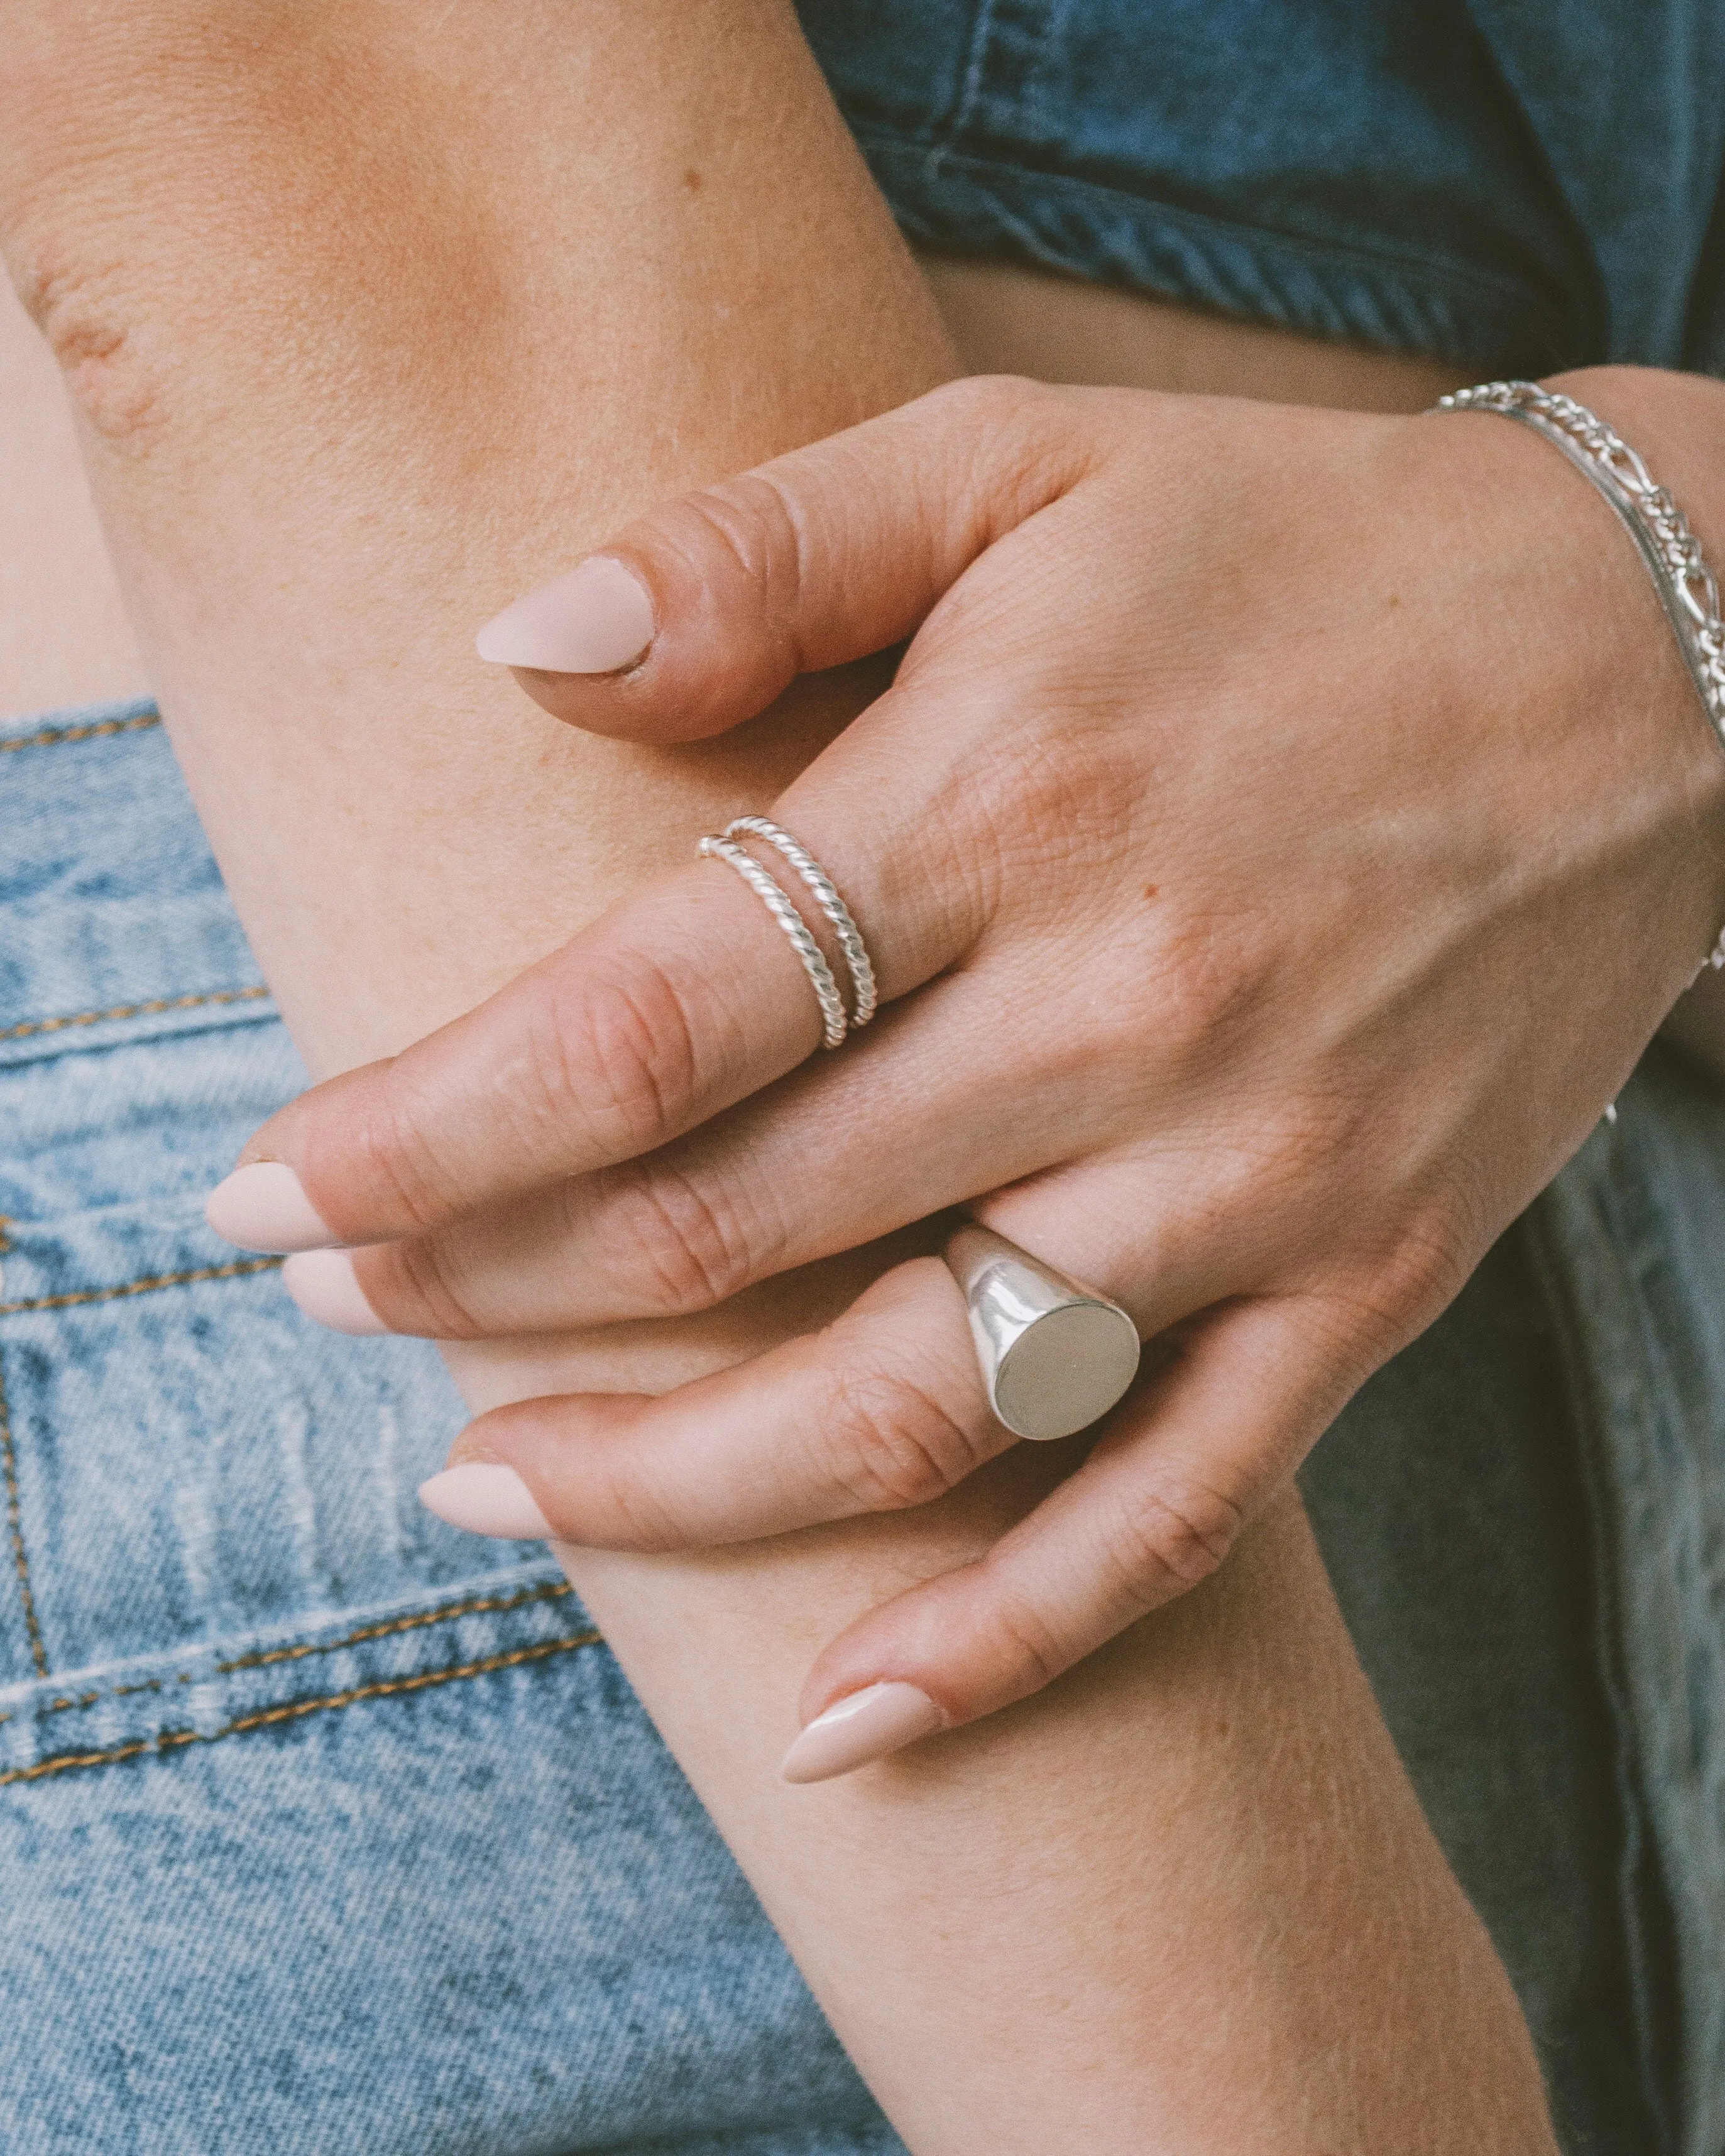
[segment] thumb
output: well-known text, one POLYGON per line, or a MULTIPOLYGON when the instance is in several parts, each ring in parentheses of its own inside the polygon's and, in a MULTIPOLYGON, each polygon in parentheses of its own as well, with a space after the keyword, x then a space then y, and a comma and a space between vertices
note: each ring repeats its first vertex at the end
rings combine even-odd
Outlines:
POLYGON ((1081 439, 1070 425, 1071 394, 1012 377, 973 377, 947 385, 896 410, 653 510, 562 577, 518 600, 479 633, 479 655, 512 667, 527 693, 555 716, 594 733, 662 743, 708 738, 762 711, 799 675, 855 660, 906 638, 971 562, 999 537, 1068 490, 1082 470, 1081 439))

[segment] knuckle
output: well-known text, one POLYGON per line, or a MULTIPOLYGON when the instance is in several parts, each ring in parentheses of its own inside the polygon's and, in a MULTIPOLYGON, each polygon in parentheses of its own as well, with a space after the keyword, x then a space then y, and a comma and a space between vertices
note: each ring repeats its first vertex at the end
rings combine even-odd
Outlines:
POLYGON ((1261 1009, 1270 961, 1264 952, 1253 953, 1244 937, 1219 932, 1213 921, 1201 919, 1176 929, 1152 973, 1157 1029, 1170 1055, 1189 1066, 1213 1062, 1229 1056, 1242 1024, 1261 1009))
POLYGON ((999 429, 1019 422, 1040 425, 1064 403, 1056 390, 1030 377, 1006 372, 959 377, 937 387, 923 399, 923 409, 947 424, 998 437, 999 429))
POLYGON ((783 1244, 783 1230, 763 1217, 739 1192, 717 1178, 700 1178, 662 1160, 625 1163, 598 1178, 597 1203, 588 1218, 601 1251, 600 1262, 645 1288, 655 1311, 669 1315, 690 1315, 721 1303, 772 1269, 783 1244))
POLYGON ((1220 1568, 1245 1522, 1243 1507, 1224 1491, 1196 1477, 1159 1476, 1131 1482, 1118 1494, 1113 1518, 1104 1526, 1104 1554, 1127 1604, 1144 1613, 1199 1584, 1220 1568))
MULTIPOLYGON (((991 1620, 1001 1663, 1018 1675, 1014 1691, 1022 1694, 1040 1689, 1072 1665, 1076 1650, 1055 1624, 1051 1613, 1019 1584, 996 1574, 991 1620)), ((991 1560, 983 1560, 985 1574, 995 1569, 991 1560)))
POLYGON ((711 568, 716 553, 725 573, 734 573, 754 595, 761 610, 757 623, 766 646, 759 661, 766 675, 787 680, 803 668, 796 627, 810 574, 810 536, 805 508, 790 486, 766 470, 747 473, 691 495, 676 506, 667 537, 685 558, 711 568))
POLYGON ((1373 1249, 1343 1276, 1326 1282, 1320 1294, 1337 1330, 1359 1358, 1373 1364, 1386 1359, 1434 1322, 1462 1288, 1490 1238, 1467 1219, 1445 1217, 1404 1228, 1392 1249, 1373 1249))
POLYGON ((531 1031, 524 1111, 547 1128, 567 1129, 572 1122, 584 1121, 614 1150, 631 1152, 662 1142, 680 1122, 682 1106, 694 1096, 701 1075, 694 1024, 683 994, 668 969, 643 952, 614 953, 600 966, 560 981, 531 1031))
POLYGON ((487 1328, 482 1317, 472 1306, 449 1246, 442 1238, 424 1237, 396 1244, 374 1255, 366 1289, 368 1299, 393 1321, 393 1328, 447 1340, 469 1340, 484 1337, 487 1328))
POLYGON ((599 1447, 587 1463, 582 1502, 582 1532, 571 1539, 590 1541, 604 1548, 643 1554, 663 1554, 689 1548, 700 1539, 680 1515, 678 1492, 656 1489, 652 1479, 614 1448, 599 1447))
POLYGON ((993 1450, 979 1424, 952 1410, 903 1368, 880 1362, 866 1362, 837 1373, 820 1424, 834 1480, 863 1512, 908 1509, 943 1496, 991 1455, 993 1450))
POLYGON ((996 531, 1018 523, 1076 482, 1088 462, 1085 430, 1073 424, 1076 408, 1071 391, 1019 375, 999 373, 962 377, 939 387, 923 399, 923 409, 942 431, 957 434, 972 444, 969 459, 954 462, 953 477, 970 501, 990 506, 989 524, 996 531))
POLYGON ((418 1065, 410 1053, 390 1064, 376 1091, 367 1096, 352 1133, 357 1182, 378 1203, 380 1218, 406 1220, 426 1232, 449 1214, 460 1182, 454 1166, 430 1134, 445 1127, 435 1095, 421 1086, 418 1065))

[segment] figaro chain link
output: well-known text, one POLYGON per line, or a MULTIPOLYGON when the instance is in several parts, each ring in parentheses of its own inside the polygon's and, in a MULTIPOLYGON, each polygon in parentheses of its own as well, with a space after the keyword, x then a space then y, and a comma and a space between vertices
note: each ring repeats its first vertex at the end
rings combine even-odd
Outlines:
MULTIPOLYGON (((1686 520, 1669 491, 1654 480, 1641 457, 1604 420, 1575 400, 1524 379, 1487 382, 1442 397, 1435 408, 1440 412, 1486 411, 1517 420, 1543 435, 1594 485, 1628 530, 1651 573, 1715 738, 1725 751, 1725 621, 1721 619, 1718 584, 1686 520)), ((1705 963, 1725 970, 1725 930, 1705 963)))

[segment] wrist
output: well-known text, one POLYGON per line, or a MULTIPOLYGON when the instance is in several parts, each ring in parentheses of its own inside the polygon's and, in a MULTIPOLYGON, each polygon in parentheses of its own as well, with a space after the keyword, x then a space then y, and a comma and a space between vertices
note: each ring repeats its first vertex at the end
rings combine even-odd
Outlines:
MULTIPOLYGON (((1650 752, 1666 757, 1679 786, 1671 843, 1686 862, 1707 928, 1695 960, 1711 952, 1725 918, 1725 744, 1716 713, 1708 709, 1677 631, 1669 620, 1643 606, 1634 628, 1625 616, 1620 692, 1625 701, 1645 699, 1659 715, 1648 742, 1650 752), (1661 634, 1656 654, 1649 633, 1656 625, 1661 634)), ((1617 432, 1675 501, 1716 578, 1725 566, 1725 385, 1700 376, 1639 367, 1612 367, 1576 371, 1543 385, 1581 403, 1617 432)), ((1640 580, 1656 598, 1657 583, 1643 562, 1640 580)), ((1629 532, 1620 535, 1625 554, 1636 551, 1629 532)))
MULTIPOLYGON (((1725 383, 1697 375, 1627 366, 1579 370, 1553 379, 1547 386, 1574 398, 1604 420, 1640 455, 1655 481, 1668 490, 1699 543, 1704 560, 1717 578, 1725 574, 1725 383)), ((1725 742, 1714 720, 1707 714, 1686 663, 1682 670, 1689 700, 1674 699, 1673 721, 1681 721, 1682 745, 1711 748, 1712 755, 1697 757, 1697 800, 1717 829, 1725 830, 1725 742), (1690 741, 1697 728, 1702 732, 1699 744, 1690 741)), ((1683 660, 1681 649, 1667 624, 1667 641, 1683 660)))

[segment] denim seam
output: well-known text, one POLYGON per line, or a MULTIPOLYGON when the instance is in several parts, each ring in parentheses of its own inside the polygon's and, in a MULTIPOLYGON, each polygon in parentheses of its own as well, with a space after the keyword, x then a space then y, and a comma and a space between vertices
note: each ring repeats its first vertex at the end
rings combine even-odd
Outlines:
POLYGON ((310 1642, 248 1655, 215 1665, 218 1673, 228 1674, 339 1650, 469 1614, 508 1611, 538 1602, 563 1599, 572 1592, 567 1581, 559 1580, 518 1589, 511 1594, 475 1597, 426 1612, 415 1613, 355 1630, 331 1642, 310 1642))
POLYGON ((40 1779, 66 1771, 110 1765, 149 1754, 167 1753, 195 1744, 208 1744, 318 1712, 339 1710, 365 1701, 417 1691, 459 1680, 493 1674, 573 1650, 603 1644, 599 1632, 590 1630, 453 1666, 357 1686, 342 1692, 287 1702, 240 1717, 208 1735, 188 1730, 172 1731, 104 1750, 54 1758, 30 1766, 0 1772, 0 1787, 40 1779))
POLYGON ((980 0, 972 26, 971 38, 959 80, 957 100, 940 130, 946 146, 956 146, 978 103, 993 25, 994 0, 980 0))
POLYGON ((64 1292, 44 1296, 0 1302, 0 1318, 70 1308, 126 1298, 170 1287, 243 1277, 281 1267, 283 1258, 272 1255, 158 1276, 148 1276, 116 1286, 64 1292))
MULTIPOLYGON (((234 1674, 286 1661, 331 1653, 471 1614, 509 1612, 536 1603, 563 1599, 572 1592, 568 1582, 560 1580, 525 1588, 509 1594, 475 1597, 361 1628, 328 1642, 311 1642, 240 1656, 213 1665, 215 1675, 234 1674)), ((82 1711, 110 1702, 198 1682, 204 1673, 188 1670, 132 1684, 97 1688, 79 1696, 54 1698, 39 1711, 39 1720, 64 1711, 82 1711)), ((18 1709, 0 1716, 0 1726, 16 1718, 18 1709)))
POLYGON ((862 124, 852 129, 861 145, 921 158, 925 167, 956 164, 973 178, 1027 184, 1061 197, 1090 203, 1113 214, 1158 221, 1197 239, 1213 237, 1241 246, 1300 260, 1306 264, 1385 275, 1424 280, 1450 300, 1466 295, 1535 306, 1555 322, 1552 303, 1512 275, 1459 264, 1407 247, 1315 239, 1180 206, 1106 182, 1069 173, 1043 171, 1005 157, 952 146, 943 141, 922 141, 887 126, 862 124))
POLYGON ((230 1004, 268 998, 271 991, 260 983, 241 988, 194 993, 25 1022, 0 1031, 0 1043, 80 1027, 207 1006, 230 1004))
POLYGON ((28 1556, 23 1533, 20 1496, 16 1470, 16 1458, 4 1374, 3 1353, 0 1353, 0 1475, 3 1475, 9 1539, 32 1659, 39 1679, 49 1676, 50 1671, 34 1601, 28 1556))
POLYGON ((31 748, 80 742, 159 726, 162 723, 159 712, 151 711, 124 718, 61 727, 49 727, 32 735, 0 739, 0 754, 31 748))

